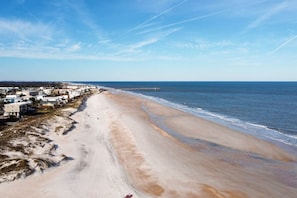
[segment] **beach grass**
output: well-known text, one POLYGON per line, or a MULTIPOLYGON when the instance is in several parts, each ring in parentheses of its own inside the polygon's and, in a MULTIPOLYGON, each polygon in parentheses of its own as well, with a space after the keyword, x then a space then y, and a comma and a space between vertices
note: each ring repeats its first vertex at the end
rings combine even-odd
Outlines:
MULTIPOLYGON (((70 114, 64 112, 70 108, 74 113, 83 104, 91 94, 86 94, 72 101, 66 105, 60 108, 37 112, 39 113, 35 115, 24 116, 21 121, 18 122, 11 126, 7 126, 0 131, 0 183, 4 181, 9 181, 24 177, 34 173, 36 168, 43 170, 59 164, 59 161, 55 163, 55 160, 50 160, 51 154, 50 153, 52 149, 48 150, 44 149, 43 153, 45 154, 44 158, 35 157, 34 154, 37 150, 39 152, 40 149, 46 148, 46 145, 53 145, 50 147, 55 148, 53 140, 49 139, 47 135, 49 133, 53 133, 65 135, 65 131, 68 131, 74 123, 71 119, 69 119, 70 114), (68 124, 59 123, 59 121, 55 121, 56 117, 65 120, 68 124), (35 167, 30 166, 28 159, 30 159, 35 165, 35 167), (53 129, 49 127, 52 123, 48 122, 52 122, 56 123, 53 129), (14 176, 9 177, 10 173, 14 176)), ((60 158, 62 160, 68 156, 64 155, 60 158)))

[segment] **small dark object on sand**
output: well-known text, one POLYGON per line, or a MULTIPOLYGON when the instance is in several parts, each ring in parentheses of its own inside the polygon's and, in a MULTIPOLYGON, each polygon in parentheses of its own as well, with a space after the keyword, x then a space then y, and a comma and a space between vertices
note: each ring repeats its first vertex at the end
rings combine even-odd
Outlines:
POLYGON ((134 196, 132 194, 128 194, 123 198, 132 198, 134 196))

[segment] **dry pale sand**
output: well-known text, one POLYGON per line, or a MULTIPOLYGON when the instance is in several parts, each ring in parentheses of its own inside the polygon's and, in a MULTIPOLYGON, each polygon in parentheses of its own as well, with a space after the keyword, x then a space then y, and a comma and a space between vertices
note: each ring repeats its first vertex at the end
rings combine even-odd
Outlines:
POLYGON ((34 175, 24 179, 9 183, 4 183, 0 185, 1 198, 26 197, 34 198, 41 197, 79 197, 120 198, 129 193, 141 198, 150 197, 219 197, 296 197, 297 191, 297 174, 296 155, 291 154, 272 144, 193 116, 155 103, 151 101, 126 94, 104 92, 106 93, 93 96, 87 101, 87 107, 84 111, 76 113, 71 118, 78 122, 75 129, 66 136, 52 136, 59 146, 56 152, 66 154, 74 159, 58 167, 52 168, 39 175, 34 175))

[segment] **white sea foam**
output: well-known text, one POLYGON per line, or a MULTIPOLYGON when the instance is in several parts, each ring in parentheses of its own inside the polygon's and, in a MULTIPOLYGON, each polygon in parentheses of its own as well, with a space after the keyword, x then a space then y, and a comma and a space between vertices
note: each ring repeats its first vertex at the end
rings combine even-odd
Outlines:
POLYGON ((241 120, 236 118, 221 114, 208 111, 201 108, 200 107, 196 108, 192 108, 185 105, 181 104, 174 103, 165 99, 152 96, 149 96, 138 93, 132 92, 127 92, 133 95, 151 100, 160 104, 174 108, 182 111, 202 118, 216 123, 221 124, 235 130, 252 135, 259 138, 284 143, 288 145, 292 145, 297 146, 297 136, 289 135, 282 133, 279 131, 270 128, 266 126, 241 120))

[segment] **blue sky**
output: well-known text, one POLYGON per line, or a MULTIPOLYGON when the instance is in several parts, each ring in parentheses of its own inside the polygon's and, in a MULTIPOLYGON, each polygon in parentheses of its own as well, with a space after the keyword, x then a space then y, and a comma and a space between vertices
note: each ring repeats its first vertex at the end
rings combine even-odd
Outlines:
POLYGON ((0 80, 24 80, 101 81, 160 81, 182 80, 189 81, 239 81, 297 81, 297 0, 291 0, 178 0, 34 0, 0 0, 0 66, 1 70, 0 80))

